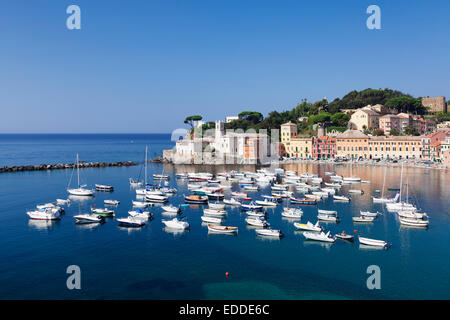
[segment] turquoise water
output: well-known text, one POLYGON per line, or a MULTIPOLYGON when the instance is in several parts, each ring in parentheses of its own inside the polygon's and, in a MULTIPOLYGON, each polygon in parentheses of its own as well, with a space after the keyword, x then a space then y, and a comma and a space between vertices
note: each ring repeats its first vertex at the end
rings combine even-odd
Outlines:
MULTIPOLYGON (((183 210, 191 226, 190 231, 175 233, 164 230, 162 211, 158 206, 149 208, 156 217, 141 229, 122 228, 112 219, 99 226, 80 226, 74 224, 73 215, 87 211, 91 205, 103 206, 103 200, 111 198, 121 201, 115 217, 126 217, 135 195, 127 180, 140 174, 140 166, 81 170, 81 179, 91 185, 99 183, 116 186, 113 193, 96 193, 95 198, 81 202, 72 201, 61 221, 51 223, 30 221, 25 212, 39 204, 67 197, 66 189, 72 170, 8 173, 0 176, 0 299, 299 299, 450 299, 448 271, 450 267, 449 244, 450 209, 449 172, 420 169, 405 169, 404 178, 409 177, 411 195, 429 215, 431 223, 428 230, 401 228, 395 214, 386 212, 372 224, 355 226, 350 218, 362 209, 383 211, 382 205, 373 205, 370 198, 374 190, 382 187, 384 167, 354 166, 353 174, 373 183, 355 186, 366 191, 362 196, 354 195, 351 204, 334 204, 331 199, 320 202, 318 208, 338 210, 342 222, 338 224, 321 224, 333 233, 344 230, 393 243, 389 250, 363 249, 356 243, 337 242, 331 245, 306 241, 289 220, 280 218, 281 206, 268 210, 271 227, 282 229, 286 236, 279 241, 256 237, 253 229, 245 225, 245 215, 235 208, 229 209, 227 224, 240 227, 237 237, 210 233, 201 223, 201 207, 193 206, 183 210), (81 267, 82 290, 67 290, 66 285, 66 267, 74 264, 81 267), (381 267, 381 290, 368 290, 366 286, 366 268, 374 264, 381 267)), ((0 136, 0 165, 73 162, 77 151, 85 161, 109 161, 142 160, 145 144, 149 145, 153 157, 174 146, 168 135, 0 136)), ((182 195, 188 193, 186 182, 175 179, 175 172, 214 170, 225 171, 222 167, 174 167, 170 165, 151 164, 151 173, 165 173, 171 176, 170 185, 178 188, 178 194, 169 200, 173 205, 183 203, 182 195)), ((349 167, 311 164, 289 165, 287 169, 321 174, 332 169, 341 175, 350 175, 349 167)), ((388 168, 387 187, 398 187, 400 169, 388 168)), ((305 213, 302 221, 316 221, 317 207, 302 207, 305 213)), ((255 199, 271 192, 268 186, 259 192, 249 193, 255 199)), ((346 187, 341 188, 344 195, 350 187, 346 187)), ((236 183, 232 190, 240 190, 236 183)))

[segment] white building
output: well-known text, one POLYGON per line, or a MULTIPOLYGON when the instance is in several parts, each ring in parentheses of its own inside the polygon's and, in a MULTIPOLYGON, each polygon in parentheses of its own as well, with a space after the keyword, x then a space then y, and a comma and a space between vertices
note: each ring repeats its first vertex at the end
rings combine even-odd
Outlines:
POLYGON ((237 116, 227 116, 225 122, 227 123, 231 122, 235 120, 237 120, 240 118, 237 116))

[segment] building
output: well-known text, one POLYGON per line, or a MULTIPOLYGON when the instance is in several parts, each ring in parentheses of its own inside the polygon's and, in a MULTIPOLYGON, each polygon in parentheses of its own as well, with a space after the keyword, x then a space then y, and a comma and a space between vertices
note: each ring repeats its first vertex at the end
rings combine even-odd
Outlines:
POLYGON ((360 130, 360 131, 376 129, 379 127, 379 122, 380 114, 377 112, 369 109, 365 109, 361 108, 363 109, 359 109, 352 114, 350 118, 349 125, 350 128, 360 130))
POLYGON ((448 135, 445 140, 441 141, 441 152, 440 156, 442 164, 447 165, 445 166, 450 167, 450 138, 448 135))
POLYGON ((352 130, 350 129, 336 136, 336 158, 356 159, 363 158, 368 158, 369 136, 365 135, 365 134, 358 130, 352 130))
POLYGON ((388 108, 383 105, 379 104, 375 104, 377 105, 368 105, 362 108, 364 110, 370 110, 376 112, 381 115, 392 114, 397 114, 398 112, 397 110, 388 108))
POLYGON ((406 113, 400 113, 396 115, 399 121, 399 131, 403 133, 405 133, 407 129, 412 123, 412 118, 410 114, 406 113))
POLYGON ((399 132, 401 132, 400 123, 400 119, 395 115, 388 114, 383 116, 379 118, 379 128, 383 131, 385 135, 390 135, 392 130, 394 129, 398 131, 399 132))
POLYGON ((430 112, 447 112, 447 107, 446 100, 444 96, 440 96, 438 97, 428 97, 422 98, 422 102, 423 106, 427 108, 430 112))
POLYGON ((375 137, 370 137, 368 144, 369 148, 368 153, 370 159, 422 159, 422 137, 418 136, 377 136, 375 137))
POLYGON ((437 130, 440 131, 446 131, 450 129, 450 121, 444 121, 444 122, 437 124, 437 130))
POLYGON ((281 125, 281 142, 284 148, 285 155, 291 158, 295 158, 308 159, 312 157, 312 138, 308 137, 299 137, 297 131, 298 133, 297 125, 291 122, 289 122, 281 125))
POLYGON ((225 122, 228 123, 229 123, 235 120, 237 120, 240 118, 237 116, 227 116, 225 122))
POLYGON ((421 137, 422 151, 421 155, 423 160, 433 160, 433 156, 435 156, 435 153, 436 143, 441 141, 445 139, 446 137, 447 132, 443 131, 437 131, 439 132, 432 133, 425 136, 421 137))
POLYGON ((313 158, 322 159, 327 159, 334 158, 334 157, 336 153, 336 138, 332 137, 324 136, 320 136, 322 137, 313 137, 312 140, 312 156, 313 158))

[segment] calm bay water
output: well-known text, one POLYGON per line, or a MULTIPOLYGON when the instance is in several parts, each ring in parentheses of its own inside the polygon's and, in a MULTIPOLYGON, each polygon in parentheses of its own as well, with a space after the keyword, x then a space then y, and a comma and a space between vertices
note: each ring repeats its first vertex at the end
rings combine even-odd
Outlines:
MULTIPOLYGON (((67 197, 66 187, 72 170, 0 174, 0 299, 7 299, 257 299, 449 299, 449 282, 450 257, 449 253, 450 199, 450 173, 434 170, 404 168, 404 178, 409 177, 410 193, 430 217, 430 227, 426 230, 403 228, 393 213, 385 212, 382 205, 372 203, 371 198, 375 189, 382 189, 384 167, 353 166, 353 174, 373 183, 369 185, 344 186, 340 192, 346 195, 349 188, 361 188, 365 192, 362 196, 354 195, 351 204, 335 204, 331 199, 320 202, 318 208, 338 210, 342 222, 338 224, 321 224, 332 233, 356 231, 363 236, 390 241, 393 245, 389 250, 363 249, 356 243, 337 242, 332 245, 307 241, 293 226, 291 221, 281 218, 282 205, 268 210, 271 227, 284 231, 286 236, 280 240, 269 240, 255 236, 254 230, 245 224, 245 215, 235 208, 228 208, 227 224, 240 227, 237 236, 209 234, 206 227, 201 224, 202 207, 192 206, 183 211, 191 226, 189 231, 177 233, 164 229, 162 210, 157 206, 149 208, 156 217, 141 229, 118 227, 116 220, 110 219, 103 225, 75 225, 73 215, 88 211, 90 206, 102 207, 104 198, 121 200, 115 217, 126 217, 136 193, 129 185, 128 178, 139 176, 140 167, 89 169, 81 169, 82 180, 92 186, 96 183, 115 185, 114 193, 96 193, 95 198, 82 201, 72 201, 61 221, 55 222, 30 221, 25 212, 40 204, 67 197), (73 264, 81 266, 82 290, 67 290, 66 285, 66 267, 73 264), (381 267, 381 290, 368 290, 366 286, 366 268, 374 264, 381 267), (383 215, 372 224, 354 225, 350 217, 359 214, 359 210, 383 211, 383 215)), ((0 166, 5 165, 74 162, 76 151, 84 161, 142 161, 146 144, 150 145, 150 157, 160 155, 162 150, 174 147, 168 135, 0 135, 0 166)), ((185 181, 175 179, 175 172, 200 171, 223 172, 223 167, 197 167, 151 164, 150 173, 165 173, 171 175, 170 184, 178 189, 178 194, 169 199, 175 205, 183 203, 182 195, 189 193, 185 181)), ((330 170, 347 177, 350 173, 349 166, 331 165, 307 164, 287 165, 285 169, 321 174, 330 170)), ((386 186, 399 187, 400 168, 388 168, 386 186)), ((302 207, 305 212, 302 221, 316 221, 317 207, 302 207)), ((249 194, 255 199, 271 192, 268 186, 249 194)), ((239 190, 237 183, 232 190, 239 190)))

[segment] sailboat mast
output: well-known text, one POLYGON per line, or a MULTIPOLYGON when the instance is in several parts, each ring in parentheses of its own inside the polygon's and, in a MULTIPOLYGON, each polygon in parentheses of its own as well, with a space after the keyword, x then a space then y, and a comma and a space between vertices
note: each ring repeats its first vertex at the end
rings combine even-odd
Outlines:
POLYGON ((80 188, 79 172, 79 156, 77 152, 77 176, 78 188, 80 188))
POLYGON ((148 146, 146 145, 145 161, 145 176, 144 181, 146 187, 147 184, 147 162, 148 164, 147 158, 148 146))
POLYGON ((401 198, 402 196, 402 185, 403 169, 403 164, 402 162, 401 172, 401 176, 400 191, 400 197, 399 202, 403 201, 402 200, 401 198))

